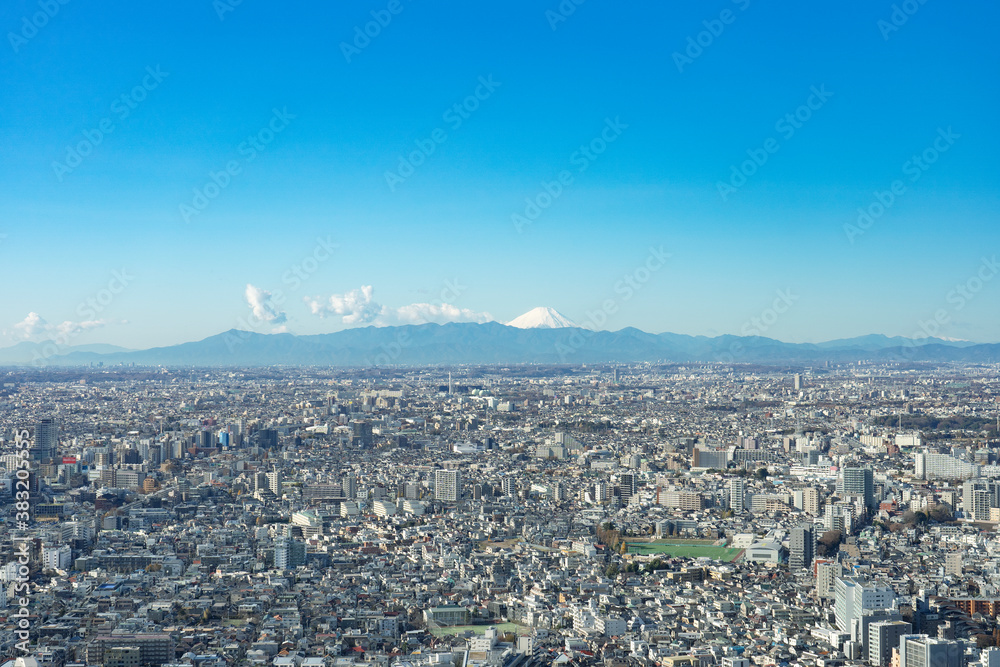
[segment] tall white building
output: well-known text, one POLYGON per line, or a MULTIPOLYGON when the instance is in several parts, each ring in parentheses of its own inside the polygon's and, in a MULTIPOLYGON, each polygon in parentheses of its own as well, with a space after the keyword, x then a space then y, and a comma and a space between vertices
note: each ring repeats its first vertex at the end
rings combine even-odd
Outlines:
POLYGON ((745 511, 745 502, 746 490, 745 481, 740 478, 732 478, 729 484, 729 507, 735 512, 740 513, 745 511))
POLYGON ((435 472, 435 499, 440 501, 449 502, 456 502, 461 499, 462 483, 460 471, 454 470, 439 470, 435 472))
POLYGON ((924 452, 914 454, 914 460, 915 476, 924 479, 932 479, 936 478, 947 479, 967 479, 980 477, 980 466, 946 454, 924 452))
POLYGON ((266 474, 267 483, 270 490, 274 495, 280 499, 282 495, 282 487, 283 481, 281 472, 276 470, 266 474))
POLYGON ((69 545, 63 545, 59 547, 42 547, 42 569, 57 569, 66 570, 70 568, 72 564, 72 554, 69 545))
POLYGON ((839 562, 831 561, 816 562, 816 578, 817 596, 823 599, 835 599, 835 583, 842 573, 842 569, 839 562))
POLYGON ((867 585, 862 581, 848 577, 836 579, 834 588, 835 596, 835 614, 837 627, 839 631, 857 636, 854 626, 859 623, 865 610, 878 610, 891 608, 895 599, 895 592, 888 586, 867 585))

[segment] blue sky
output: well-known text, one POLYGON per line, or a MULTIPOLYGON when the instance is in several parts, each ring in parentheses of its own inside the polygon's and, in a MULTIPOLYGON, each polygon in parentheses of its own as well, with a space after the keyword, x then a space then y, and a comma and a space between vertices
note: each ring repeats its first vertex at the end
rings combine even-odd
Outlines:
POLYGON ((760 333, 787 341, 818 341, 870 333, 914 336, 936 317, 939 336, 1000 342, 1000 286, 992 260, 998 248, 998 45, 991 32, 1000 11, 991 2, 902 4, 861 1, 820 5, 727 0, 680 7, 676 3, 371 1, 342 3, 209 0, 145 3, 17 0, 1 9, 0 206, 1 345, 56 336, 69 345, 102 342, 142 348, 198 339, 232 328, 317 333, 370 323, 510 319, 537 305, 552 306, 577 322, 705 335, 739 333, 771 308, 779 292, 792 295, 791 304, 760 333), (652 248, 670 255, 656 271, 644 269, 652 248), (878 214, 857 224, 859 207, 878 214))

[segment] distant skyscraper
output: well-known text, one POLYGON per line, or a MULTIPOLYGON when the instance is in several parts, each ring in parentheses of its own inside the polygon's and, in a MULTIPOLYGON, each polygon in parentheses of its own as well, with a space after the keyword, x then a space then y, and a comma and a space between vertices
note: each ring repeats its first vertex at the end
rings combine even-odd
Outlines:
POLYGON ((58 444, 58 425, 51 419, 44 419, 36 424, 35 429, 33 442, 30 451, 31 459, 37 461, 48 460, 56 455, 58 444))
POLYGON ((789 562, 789 567, 795 569, 811 567, 814 556, 816 539, 815 529, 813 525, 804 523, 792 529, 790 539, 789 562))

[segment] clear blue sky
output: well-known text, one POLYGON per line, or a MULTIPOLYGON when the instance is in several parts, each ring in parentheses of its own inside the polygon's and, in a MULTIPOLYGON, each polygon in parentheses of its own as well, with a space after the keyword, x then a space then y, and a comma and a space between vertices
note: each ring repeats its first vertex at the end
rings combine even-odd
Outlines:
POLYGON ((788 289, 795 300, 762 334, 788 341, 817 341, 869 333, 911 336, 943 310, 942 336, 1000 342, 1000 277, 981 261, 1000 250, 997 8, 994 3, 930 0, 893 25, 893 2, 767 3, 751 0, 690 3, 585 1, 563 18, 557 2, 288 2, 208 0, 149 3, 68 1, 64 4, 14 0, 1 9, 0 229, 1 345, 72 331, 65 341, 146 347, 198 339, 235 327, 317 334, 359 324, 452 319, 511 319, 537 305, 551 306, 580 323, 611 300, 605 327, 711 335, 738 333, 788 289), (867 228, 849 227, 897 179, 901 194, 867 228), (421 141, 435 148, 411 174, 398 165, 421 141), (511 219, 540 195, 548 206, 527 226, 511 219), (743 183, 729 178, 752 155, 768 157, 743 183), (571 180, 550 203, 542 186, 566 170, 571 180), (671 254, 660 270, 644 273, 651 246, 671 254), (228 185, 199 202, 213 172, 228 185), (923 170, 907 160, 926 151, 935 161, 923 170), (627 274, 649 279, 628 291, 619 283, 627 274), (327 256, 318 237, 338 245, 326 262, 307 258, 327 256), (355 34, 376 18, 367 44, 355 34), (600 147, 601 155, 577 153, 582 144, 600 147), (807 120, 775 124, 796 111, 807 120), (102 125, 112 130, 88 151, 102 125), (66 150, 83 144, 79 164, 66 150), (468 98, 471 111, 448 111, 468 98), (971 280, 964 298, 952 291, 971 280), (741 186, 720 194, 720 182, 741 186))

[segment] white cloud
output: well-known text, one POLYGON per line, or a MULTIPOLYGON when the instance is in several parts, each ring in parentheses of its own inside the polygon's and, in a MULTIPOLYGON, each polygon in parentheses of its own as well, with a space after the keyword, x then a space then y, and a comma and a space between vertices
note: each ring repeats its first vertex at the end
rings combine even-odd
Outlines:
POLYGON ((366 325, 387 326, 391 325, 460 322, 486 322, 494 320, 489 313, 460 308, 448 303, 415 303, 396 308, 381 305, 373 300, 373 286, 368 285, 342 294, 335 294, 326 299, 305 297, 305 301, 313 314, 321 317, 332 316, 340 316, 345 325, 366 325))
POLYGON ((259 288, 248 283, 245 292, 245 299, 252 312, 254 317, 257 321, 280 325, 287 321, 287 316, 285 312, 279 310, 277 306, 280 302, 270 291, 259 288))
POLYGON ((489 313, 460 308, 448 303, 435 304, 429 303, 415 303, 397 308, 393 314, 398 322, 402 324, 412 324, 460 322, 472 322, 481 323, 488 322, 494 319, 489 313))
POLYGON ((16 335, 26 339, 32 338, 45 332, 48 323, 36 312, 30 312, 25 319, 13 326, 16 335))
POLYGON ((57 324, 50 324, 36 312, 32 311, 24 319, 13 326, 13 333, 15 337, 26 340, 38 338, 44 338, 51 339, 60 344, 67 344, 74 337, 85 331, 96 329, 114 323, 128 323, 124 320, 117 321, 100 319, 96 320, 88 320, 76 322, 67 320, 57 324))
POLYGON ((344 324, 353 325, 362 325, 375 323, 383 310, 382 306, 373 301, 373 288, 370 284, 343 294, 333 294, 325 301, 319 298, 312 298, 306 297, 305 300, 313 314, 321 317, 332 316, 340 316, 344 324))

